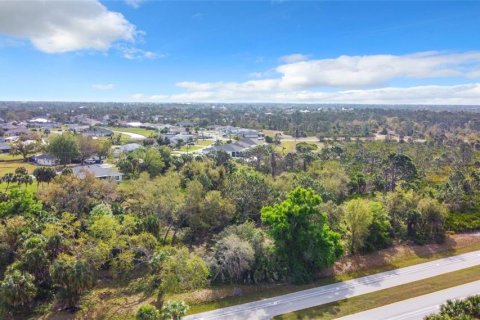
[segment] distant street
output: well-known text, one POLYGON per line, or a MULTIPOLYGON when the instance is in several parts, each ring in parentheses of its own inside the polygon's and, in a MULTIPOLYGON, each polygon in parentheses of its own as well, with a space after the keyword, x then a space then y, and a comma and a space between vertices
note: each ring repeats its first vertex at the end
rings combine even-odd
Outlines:
POLYGON ((480 265, 480 251, 476 251, 456 256, 445 258, 390 271, 379 273, 372 275, 298 292, 270 298, 244 304, 188 316, 184 318, 189 320, 196 319, 210 320, 213 319, 269 319, 275 316, 316 306, 352 297, 377 291, 459 270, 475 266, 480 265))
POLYGON ((421 320, 426 316, 439 311, 439 307, 448 300, 461 299, 476 294, 480 294, 480 281, 476 281, 471 283, 443 290, 402 301, 377 308, 340 318, 337 320, 370 320, 374 319, 393 320, 421 320))

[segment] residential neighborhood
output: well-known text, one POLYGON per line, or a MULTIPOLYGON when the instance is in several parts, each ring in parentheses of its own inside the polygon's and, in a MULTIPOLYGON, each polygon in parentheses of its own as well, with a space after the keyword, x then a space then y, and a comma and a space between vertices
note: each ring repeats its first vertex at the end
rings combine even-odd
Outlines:
POLYGON ((165 145, 171 148, 174 156, 191 155, 214 155, 220 151, 226 152, 230 157, 238 159, 246 159, 249 155, 248 151, 257 146, 265 144, 265 135, 260 131, 245 128, 230 126, 210 126, 200 127, 191 121, 180 121, 174 124, 148 123, 123 121, 114 125, 103 122, 111 117, 103 116, 101 120, 96 120, 87 115, 80 114, 70 118, 62 123, 51 119, 46 115, 33 118, 26 121, 12 121, 0 123, 0 129, 4 136, 0 138, 0 153, 4 155, 2 159, 12 164, 16 161, 20 167, 25 161, 31 165, 39 167, 53 167, 60 175, 65 168, 71 169, 74 175, 79 178, 83 178, 86 174, 90 174, 99 179, 111 179, 117 182, 121 182, 124 175, 117 166, 126 157, 135 151, 144 149, 148 146, 158 146, 165 145), (64 160, 63 153, 68 151, 54 151, 51 146, 51 142, 64 135, 70 136, 80 144, 80 148, 87 148, 86 157, 76 153, 64 160), (101 154, 94 151, 101 145, 108 145, 108 150, 102 150, 101 154), (15 155, 24 155, 24 160, 13 160, 15 155))

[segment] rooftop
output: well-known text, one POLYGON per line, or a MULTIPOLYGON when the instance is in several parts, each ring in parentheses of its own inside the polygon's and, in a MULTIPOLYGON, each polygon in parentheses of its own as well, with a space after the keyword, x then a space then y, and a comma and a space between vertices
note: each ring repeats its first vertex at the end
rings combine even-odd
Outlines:
POLYGON ((73 174, 79 178, 84 178, 87 171, 92 174, 97 178, 106 178, 118 176, 123 176, 123 174, 118 171, 113 165, 109 164, 96 164, 92 165, 77 166, 72 168, 73 174))

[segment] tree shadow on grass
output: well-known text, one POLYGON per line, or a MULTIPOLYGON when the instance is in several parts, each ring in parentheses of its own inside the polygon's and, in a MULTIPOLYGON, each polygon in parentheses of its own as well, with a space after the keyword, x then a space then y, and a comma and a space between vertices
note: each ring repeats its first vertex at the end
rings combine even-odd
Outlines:
POLYGON ((436 244, 418 245, 415 244, 411 245, 411 248, 418 257, 426 259, 437 258, 447 257, 452 255, 455 251, 457 244, 456 240, 452 237, 447 236, 444 242, 440 244, 436 244))
POLYGON ((286 314, 274 317, 275 320, 295 320, 318 319, 335 319, 341 311, 341 303, 347 300, 342 300, 334 302, 330 303, 319 306, 306 309, 297 312, 291 313, 286 314))

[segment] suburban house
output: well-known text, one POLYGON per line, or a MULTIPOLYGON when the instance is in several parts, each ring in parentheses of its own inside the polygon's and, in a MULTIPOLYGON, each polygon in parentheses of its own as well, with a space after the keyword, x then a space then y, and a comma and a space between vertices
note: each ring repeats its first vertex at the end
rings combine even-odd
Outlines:
POLYGON ((3 138, 1 142, 0 140, 0 153, 9 153, 11 149, 11 147, 8 143, 7 144, 3 138))
POLYGON ((238 134, 240 137, 252 139, 264 139, 264 135, 263 133, 256 130, 245 129, 241 129, 238 134))
POLYGON ((121 148, 122 152, 127 153, 131 152, 143 147, 141 144, 135 143, 127 143, 129 144, 122 145, 121 148))
POLYGON ((195 138, 195 136, 190 134, 178 134, 176 135, 163 135, 163 137, 165 137, 169 139, 171 145, 173 146, 177 144, 177 142, 181 140, 185 145, 188 141, 193 141, 195 138))
POLYGON ((113 135, 113 131, 108 129, 97 127, 93 127, 81 132, 83 136, 99 137, 108 137, 113 135))
POLYGON ((68 126, 68 130, 75 133, 80 133, 89 129, 91 127, 87 125, 71 124, 68 126))
POLYGON ((60 127, 61 126, 59 123, 52 121, 49 120, 45 118, 36 118, 28 121, 27 127, 30 128, 36 128, 46 130, 48 129, 49 130, 60 127))
POLYGON ((237 136, 240 138, 254 139, 258 139, 260 140, 264 139, 264 134, 261 132, 256 130, 236 127, 230 126, 214 126, 214 130, 215 130, 221 135, 225 137, 232 137, 237 136))
POLYGON ((59 163, 59 159, 56 157, 52 155, 48 154, 39 154, 41 155, 37 155, 33 156, 33 160, 37 165, 46 166, 54 166, 58 164, 59 163))
POLYGON ((7 123, 0 126, 3 129, 5 138, 6 137, 13 137, 17 136, 26 135, 30 133, 30 130, 27 128, 25 123, 7 123))
POLYGON ((144 147, 140 144, 136 143, 129 143, 121 146, 117 146, 113 147, 114 149, 112 153, 115 158, 119 158, 122 153, 129 153, 134 151, 138 149, 144 147))
POLYGON ((84 160, 85 163, 88 164, 100 164, 102 163, 102 159, 99 156, 95 155, 93 156, 92 156, 84 160))
POLYGON ((223 151, 227 153, 234 158, 241 158, 245 157, 247 151, 258 145, 263 144, 257 140, 249 139, 243 139, 236 142, 217 146, 213 146, 208 148, 203 149, 203 154, 215 153, 219 151, 223 151))
POLYGON ((116 169, 117 168, 110 164, 96 164, 92 165, 77 166, 72 168, 72 171, 75 176, 81 179, 83 179, 87 173, 89 173, 99 179, 112 179, 116 181, 122 181, 123 174, 116 169))

